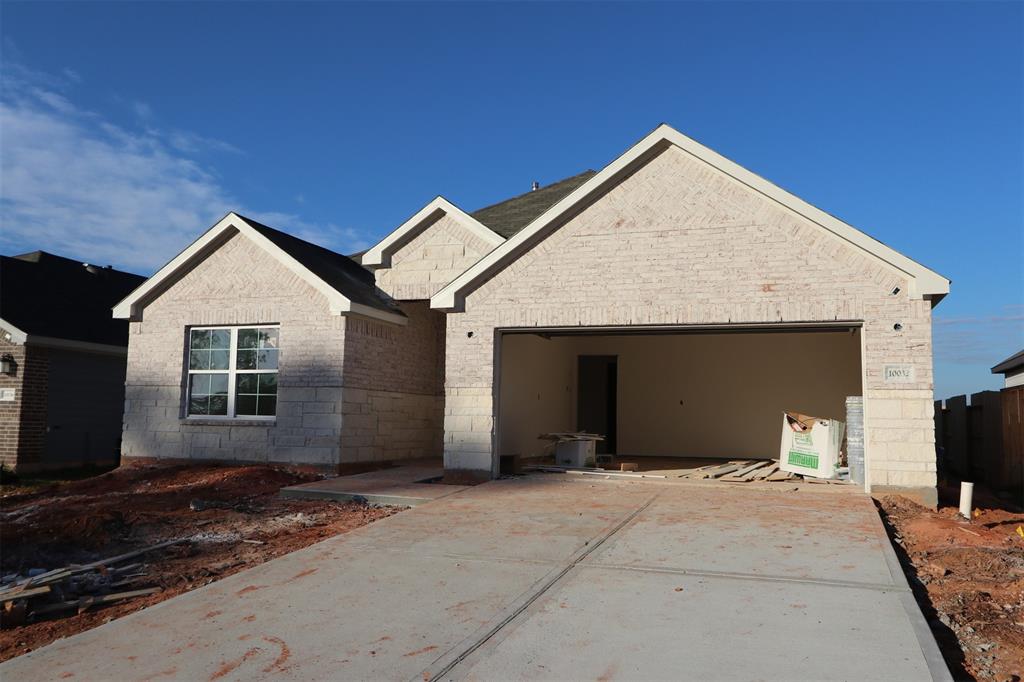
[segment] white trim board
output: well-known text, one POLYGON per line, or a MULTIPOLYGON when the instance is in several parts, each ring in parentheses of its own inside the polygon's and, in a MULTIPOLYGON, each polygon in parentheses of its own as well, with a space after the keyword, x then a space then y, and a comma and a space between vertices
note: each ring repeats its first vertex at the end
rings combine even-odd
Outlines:
POLYGON ((113 308, 113 317, 123 319, 138 320, 146 303, 154 299, 182 275, 215 251, 236 233, 242 234, 261 247, 283 265, 302 279, 327 299, 330 311, 333 315, 355 314, 401 325, 408 324, 404 316, 379 310, 365 305, 353 302, 259 232, 238 214, 230 212, 113 308))
POLYGON ((392 255, 441 217, 447 215, 481 239, 493 247, 499 246, 506 240, 443 197, 438 196, 401 225, 364 253, 361 258, 361 264, 371 269, 390 268, 392 255))
POLYGON ((804 219, 877 259, 910 282, 909 293, 912 298, 931 298, 936 302, 949 292, 949 280, 842 221, 817 208, 686 136, 666 124, 662 124, 606 167, 460 275, 431 298, 431 307, 446 311, 461 311, 466 295, 513 262, 586 206, 591 198, 631 173, 669 146, 673 145, 776 203, 786 210, 804 219))
POLYGON ((28 334, 19 328, 4 319, 0 318, 0 329, 10 335, 9 342, 17 344, 24 344, 28 336, 28 334))

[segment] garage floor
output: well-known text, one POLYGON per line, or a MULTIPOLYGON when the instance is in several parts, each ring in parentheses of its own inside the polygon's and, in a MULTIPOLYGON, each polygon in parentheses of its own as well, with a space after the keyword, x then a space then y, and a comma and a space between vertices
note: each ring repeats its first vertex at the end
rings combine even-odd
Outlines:
POLYGON ((870 499, 863 496, 661 485, 635 481, 580 481, 559 475, 497 481, 467 489, 284 557, 0 665, 3 679, 380 679, 686 679, 949 679, 926 625, 905 583, 870 499))

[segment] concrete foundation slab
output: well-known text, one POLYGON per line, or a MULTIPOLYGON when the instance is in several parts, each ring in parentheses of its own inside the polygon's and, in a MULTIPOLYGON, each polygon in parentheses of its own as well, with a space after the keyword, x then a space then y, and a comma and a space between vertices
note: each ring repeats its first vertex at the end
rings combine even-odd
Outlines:
POLYGON ((442 478, 444 471, 442 467, 403 466, 348 476, 335 477, 283 488, 279 494, 283 497, 297 499, 326 499, 338 501, 357 501, 378 506, 416 506, 464 490, 466 486, 452 485, 424 482, 442 478))
POLYGON ((853 589, 818 583, 766 583, 754 580, 578 566, 533 605, 514 626, 508 626, 497 640, 479 649, 449 675, 453 679, 505 680, 511 679, 606 680, 927 680, 931 677, 897 593, 890 591, 853 589), (881 650, 895 652, 895 657, 862 654, 881 650))
POLYGON ((640 678, 949 680, 949 675, 894 558, 868 496, 770 493, 535 476, 493 482, 469 488, 288 555, 0 665, 0 678, 102 680, 421 679, 635 679, 640 678), (839 527, 824 539, 829 517, 839 527))

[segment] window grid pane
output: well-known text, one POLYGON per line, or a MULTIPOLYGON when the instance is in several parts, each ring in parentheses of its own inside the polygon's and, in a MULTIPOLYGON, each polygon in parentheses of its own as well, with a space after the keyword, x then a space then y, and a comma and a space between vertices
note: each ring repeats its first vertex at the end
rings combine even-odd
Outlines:
POLYGON ((239 328, 192 329, 189 334, 187 415, 192 416, 239 417, 274 417, 276 413, 279 329, 275 327, 247 327, 239 328))

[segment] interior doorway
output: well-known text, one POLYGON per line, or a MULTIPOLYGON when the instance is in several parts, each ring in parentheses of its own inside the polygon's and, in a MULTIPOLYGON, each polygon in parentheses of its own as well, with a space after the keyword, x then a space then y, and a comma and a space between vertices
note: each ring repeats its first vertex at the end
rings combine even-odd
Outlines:
POLYGON ((614 355, 580 355, 578 359, 577 422, 577 429, 584 432, 604 435, 605 439, 596 443, 597 454, 613 454, 617 452, 616 442, 618 366, 618 357, 614 355))

